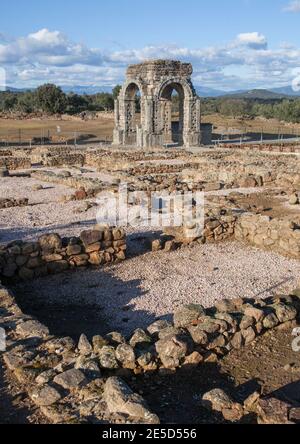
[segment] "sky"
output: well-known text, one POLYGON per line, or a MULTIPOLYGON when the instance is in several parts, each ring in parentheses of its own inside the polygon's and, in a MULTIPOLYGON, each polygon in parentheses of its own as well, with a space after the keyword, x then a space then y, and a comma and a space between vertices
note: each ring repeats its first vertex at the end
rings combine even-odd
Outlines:
POLYGON ((7 85, 21 88, 34 87, 47 82, 55 83, 62 86, 113 86, 123 81, 127 65, 155 58, 173 59, 192 63, 194 68, 193 80, 195 85, 228 91, 255 88, 272 88, 290 85, 300 74, 300 0, 150 0, 44 0, 11 0, 2 3, 0 18, 0 72, 6 74, 7 85))

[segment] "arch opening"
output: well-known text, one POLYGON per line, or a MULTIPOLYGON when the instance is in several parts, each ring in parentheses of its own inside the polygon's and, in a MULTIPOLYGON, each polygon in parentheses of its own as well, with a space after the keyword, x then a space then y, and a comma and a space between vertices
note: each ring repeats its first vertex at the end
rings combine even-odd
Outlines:
POLYGON ((136 144, 138 135, 138 133, 141 129, 142 125, 142 115, 141 96, 141 92, 139 86, 135 83, 131 82, 127 87, 125 91, 125 111, 126 131, 129 144, 136 144))
POLYGON ((164 87, 161 93, 162 112, 163 132, 163 141, 165 145, 183 146, 184 114, 184 106, 185 94, 183 86, 179 83, 174 82, 170 83, 164 87))

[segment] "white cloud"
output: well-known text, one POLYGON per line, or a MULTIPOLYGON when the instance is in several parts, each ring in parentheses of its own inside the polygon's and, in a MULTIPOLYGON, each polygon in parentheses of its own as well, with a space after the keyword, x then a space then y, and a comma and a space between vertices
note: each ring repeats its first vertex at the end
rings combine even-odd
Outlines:
POLYGON ((256 32, 253 32, 249 33, 242 33, 237 36, 237 42, 242 45, 248 46, 249 48, 256 49, 266 49, 268 45, 267 39, 266 38, 263 34, 256 32))
POLYGON ((258 32, 243 33, 238 35, 232 42, 219 46, 193 49, 171 45, 151 46, 111 52, 104 51, 98 48, 89 48, 84 44, 71 41, 67 36, 59 31, 51 31, 47 29, 42 29, 27 36, 14 39, 1 40, 0 49, 0 66, 6 69, 8 84, 16 86, 33 87, 46 82, 51 82, 63 85, 90 85, 109 86, 122 82, 127 64, 141 62, 147 59, 156 58, 177 59, 192 63, 194 68, 194 79, 197 84, 216 88, 233 89, 248 87, 263 87, 280 86, 292 82, 293 77, 292 70, 298 68, 300 64, 300 49, 286 43, 282 44, 276 49, 269 49, 266 37, 258 32))
POLYGON ((62 33, 58 31, 50 31, 46 28, 25 37, 20 38, 6 44, 0 44, 0 63, 22 63, 26 62, 30 63, 35 62, 58 66, 66 66, 81 62, 82 63, 94 65, 98 63, 101 58, 101 51, 90 49, 83 45, 72 42, 62 33))
POLYGON ((292 0, 284 9, 284 11, 288 12, 292 12, 295 13, 300 12, 300 0, 292 0))

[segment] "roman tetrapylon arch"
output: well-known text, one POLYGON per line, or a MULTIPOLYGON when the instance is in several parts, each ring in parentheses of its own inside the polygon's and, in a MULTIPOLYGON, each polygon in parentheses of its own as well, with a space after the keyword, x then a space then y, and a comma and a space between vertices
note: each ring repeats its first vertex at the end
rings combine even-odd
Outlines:
POLYGON ((115 116, 114 145, 136 146, 142 148, 161 146, 174 142, 175 137, 177 143, 186 147, 196 147, 204 143, 204 135, 201 130, 201 119, 200 100, 197 95, 192 84, 191 77, 193 70, 191 64, 165 60, 157 60, 129 66, 127 70, 126 80, 115 103, 115 116), (178 122, 172 122, 172 95, 175 91, 178 95, 178 122), (140 119, 136 111, 137 95, 140 97, 140 119))

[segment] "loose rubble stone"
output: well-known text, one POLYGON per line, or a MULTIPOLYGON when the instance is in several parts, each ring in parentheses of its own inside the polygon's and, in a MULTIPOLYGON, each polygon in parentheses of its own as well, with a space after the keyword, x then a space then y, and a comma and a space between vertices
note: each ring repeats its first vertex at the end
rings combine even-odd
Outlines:
POLYGON ((270 313, 264 318, 263 323, 264 328, 269 329, 271 329, 275 327, 279 324, 279 320, 278 319, 274 313, 270 313))
POLYGON ((220 389, 214 389, 202 395, 202 405, 207 408, 218 412, 222 412, 223 409, 231 409, 234 403, 230 396, 225 393, 224 390, 220 389))
POLYGON ((248 328, 244 330, 241 330, 241 332, 245 342, 245 345, 247 345, 254 341, 256 337, 256 335, 255 330, 251 327, 248 328))
POLYGON ((163 330, 170 327, 171 328, 172 328, 172 324, 170 322, 163 320, 159 320, 155 322, 148 327, 147 330, 151 336, 157 334, 163 330))
POLYGON ((103 232, 94 230, 95 231, 90 230, 92 231, 85 231, 81 233, 80 238, 84 245, 87 246, 94 244, 100 241, 102 241, 103 237, 103 232))
POLYGON ((244 340, 243 336, 241 332, 236 332, 238 333, 235 333, 230 342, 233 348, 236 349, 240 349, 244 344, 244 340))
POLYGON ((122 334, 118 332, 111 332, 106 335, 106 337, 109 343, 113 345, 124 344, 126 343, 126 340, 122 334))
POLYGON ((50 381, 54 379, 54 377, 58 374, 52 369, 51 369, 43 372, 38 375, 35 380, 37 384, 42 385, 49 383, 50 381))
POLYGON ((53 253, 53 252, 61 249, 62 247, 62 241, 59 235, 57 234, 46 234, 48 235, 44 235, 39 238, 39 244, 41 248, 44 252, 53 253))
POLYGON ((186 327, 189 325, 205 316, 205 309, 200 305, 192 304, 181 307, 174 315, 174 323, 175 327, 186 327))
POLYGON ((81 354, 84 355, 88 355, 92 353, 93 349, 92 345, 91 345, 86 336, 87 335, 82 334, 80 337, 78 345, 78 348, 81 354))
POLYGON ((189 353, 190 348, 190 344, 188 338, 182 335, 176 335, 178 336, 173 336, 165 338, 160 340, 155 344, 156 350, 163 364, 167 368, 175 368, 179 367, 181 363, 184 359, 189 353))
POLYGON ((126 344, 121 344, 117 347, 116 352, 116 356, 117 360, 121 363, 124 368, 135 368, 135 361, 136 359, 134 350, 130 345, 126 344))
POLYGON ((106 341, 102 336, 98 335, 97 335, 93 337, 92 341, 93 345, 93 349, 95 353, 99 354, 101 350, 103 347, 108 345, 107 339, 106 341))
POLYGON ((261 322, 264 317, 264 311, 260 309, 253 307, 247 307, 244 312, 246 316, 254 318, 256 322, 261 322))
POLYGON ((87 358, 84 356, 80 356, 76 361, 75 365, 75 369, 82 370, 84 374, 90 377, 95 378, 100 378, 101 376, 101 372, 98 364, 96 359, 87 358))
POLYGON ((241 330, 245 330, 249 328, 250 327, 254 326, 256 322, 254 318, 253 317, 245 316, 244 316, 241 321, 240 324, 240 328, 241 330))
POLYGON ((159 424, 160 422, 159 418, 149 410, 143 398, 139 395, 134 393, 124 381, 116 377, 112 377, 107 380, 104 389, 104 399, 110 412, 113 413, 121 413, 137 419, 143 423, 148 424, 159 424))
POLYGON ((99 351, 99 361, 102 368, 107 369, 115 369, 119 368, 118 361, 117 363, 116 357, 116 353, 114 348, 109 346, 103 346, 99 351))
POLYGON ((282 304, 278 304, 274 306, 274 307, 278 320, 282 323, 294 320, 297 316, 297 311, 294 307, 287 305, 282 304))
POLYGON ((199 326, 190 326, 189 325, 188 330, 193 340, 196 344, 206 346, 208 343, 208 336, 206 332, 198 325, 199 326))
POLYGON ((137 346, 137 345, 146 344, 151 344, 152 340, 150 336, 143 330, 141 329, 137 329, 134 333, 129 342, 130 344, 133 348, 137 346))
POLYGON ((291 423, 289 417, 289 411, 291 407, 290 405, 282 401, 275 398, 270 398, 266 399, 259 399, 256 409, 258 416, 258 424, 287 424, 291 423))
POLYGON ((18 325, 16 330, 19 335, 23 337, 39 337, 41 338, 49 336, 49 329, 45 326, 39 322, 35 320, 29 320, 18 325))
POLYGON ((39 406, 48 406, 52 405, 61 399, 61 396, 59 392, 54 388, 48 385, 43 385, 45 386, 35 388, 30 394, 30 398, 34 401, 33 402, 39 406))
POLYGON ((80 370, 76 369, 72 369, 64 372, 58 375, 54 378, 54 382, 59 385, 66 389, 75 389, 82 385, 82 384, 86 382, 85 376, 84 375, 80 370))

